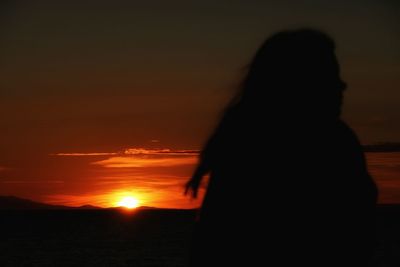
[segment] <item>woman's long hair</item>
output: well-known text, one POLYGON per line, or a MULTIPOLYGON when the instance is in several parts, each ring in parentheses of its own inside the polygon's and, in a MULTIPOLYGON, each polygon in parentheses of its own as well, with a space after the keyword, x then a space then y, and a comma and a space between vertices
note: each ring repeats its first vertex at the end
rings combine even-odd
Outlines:
POLYGON ((335 47, 334 41, 327 35, 321 31, 310 29, 298 29, 278 32, 267 39, 258 50, 248 67, 248 72, 241 84, 239 90, 230 103, 227 109, 240 109, 250 106, 254 108, 264 105, 275 108, 277 104, 287 110, 294 109, 301 112, 320 110, 318 112, 328 112, 338 114, 341 105, 342 93, 345 88, 345 83, 339 78, 339 67, 334 53, 335 47))

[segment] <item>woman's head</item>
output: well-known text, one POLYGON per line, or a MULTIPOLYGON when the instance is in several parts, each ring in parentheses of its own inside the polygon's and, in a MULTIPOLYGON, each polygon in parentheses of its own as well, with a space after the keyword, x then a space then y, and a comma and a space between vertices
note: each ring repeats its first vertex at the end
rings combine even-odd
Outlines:
POLYGON ((241 102, 247 102, 256 103, 266 96, 270 97, 270 101, 274 102, 273 106, 280 105, 287 110, 295 109, 297 112, 302 113, 318 112, 339 113, 342 99, 342 93, 346 86, 344 82, 340 79, 339 70, 339 66, 334 52, 335 45, 332 39, 325 34, 319 31, 310 29, 299 29, 279 32, 273 35, 266 40, 259 49, 249 66, 248 73, 242 85, 241 102))

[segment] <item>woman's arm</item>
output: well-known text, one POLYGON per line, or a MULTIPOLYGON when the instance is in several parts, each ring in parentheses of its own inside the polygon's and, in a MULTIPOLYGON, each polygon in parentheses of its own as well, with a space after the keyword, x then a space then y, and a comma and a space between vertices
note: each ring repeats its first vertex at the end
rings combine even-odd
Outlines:
POLYGON ((229 132, 229 129, 233 120, 234 109, 230 107, 225 113, 223 117, 214 132, 211 136, 201 152, 199 162, 191 178, 185 185, 185 190, 184 194, 186 195, 190 193, 191 198, 197 198, 199 188, 202 180, 204 176, 212 170, 215 163, 218 158, 219 151, 222 143, 226 137, 226 133, 229 132))
POLYGON ((197 198, 199 188, 203 177, 210 171, 210 167, 207 163, 207 160, 206 160, 202 157, 201 156, 198 164, 190 180, 186 183, 185 187, 185 191, 184 194, 186 195, 190 193, 191 197, 193 198, 197 198))

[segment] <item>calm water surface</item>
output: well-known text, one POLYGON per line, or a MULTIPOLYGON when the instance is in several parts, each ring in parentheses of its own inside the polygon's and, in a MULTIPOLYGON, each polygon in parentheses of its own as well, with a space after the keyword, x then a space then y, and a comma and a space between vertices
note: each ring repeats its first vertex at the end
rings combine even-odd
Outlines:
POLYGON ((400 204, 400 152, 367 152, 366 155, 369 171, 374 179, 378 186, 379 192, 379 203, 395 203, 400 204))

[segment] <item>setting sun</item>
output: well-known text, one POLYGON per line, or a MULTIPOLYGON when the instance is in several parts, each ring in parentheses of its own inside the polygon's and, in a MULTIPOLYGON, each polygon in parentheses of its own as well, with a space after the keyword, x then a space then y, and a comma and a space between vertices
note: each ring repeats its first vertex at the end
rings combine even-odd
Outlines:
POLYGON ((118 206, 123 207, 130 209, 132 209, 138 207, 139 202, 138 199, 135 198, 131 196, 128 196, 123 198, 118 202, 118 206))

